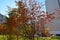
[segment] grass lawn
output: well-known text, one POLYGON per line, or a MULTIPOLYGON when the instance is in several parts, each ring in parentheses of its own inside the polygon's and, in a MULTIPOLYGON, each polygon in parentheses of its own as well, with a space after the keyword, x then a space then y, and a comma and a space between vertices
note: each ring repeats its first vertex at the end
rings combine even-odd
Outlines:
MULTIPOLYGON (((56 37, 58 36, 53 36, 51 37, 35 37, 34 40, 60 40, 60 36, 56 37)), ((0 35, 0 40, 8 40, 7 35, 2 36, 4 35, 0 35)), ((17 38, 16 36, 12 36, 11 40, 12 39, 13 40, 17 40, 17 38)), ((24 40, 24 38, 23 37, 19 37, 18 39, 20 40, 24 40)), ((28 40, 27 38, 26 40, 28 40)))

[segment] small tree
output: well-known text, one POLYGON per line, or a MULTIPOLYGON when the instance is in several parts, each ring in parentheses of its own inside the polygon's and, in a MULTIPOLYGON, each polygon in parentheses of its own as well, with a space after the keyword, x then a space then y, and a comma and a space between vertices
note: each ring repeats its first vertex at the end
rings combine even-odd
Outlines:
MULTIPOLYGON (((30 1, 30 0, 28 0, 28 4, 26 4, 26 3, 24 4, 24 2, 21 1, 16 2, 17 3, 18 8, 12 8, 12 10, 11 11, 9 11, 9 18, 7 18, 7 24, 9 28, 9 35, 10 35, 10 37, 11 37, 11 34, 13 34, 16 33, 17 36, 17 40, 18 40, 18 35, 25 37, 24 36, 30 39, 29 40, 34 40, 34 36, 35 36, 35 34, 38 34, 38 32, 40 33, 41 32, 41 34, 43 34, 42 36, 44 36, 45 35, 45 25, 46 23, 51 22, 52 19, 56 18, 52 14, 50 14, 48 12, 41 11, 41 4, 36 2, 35 0, 32 0, 30 1), (32 3, 31 2, 32 2, 32 3), (26 6, 25 6, 26 5, 26 6), (38 24, 39 24, 39 25, 38 24), (38 25, 38 26, 37 26, 38 25)), ((24 0, 25 2, 26 0, 24 0)), ((11 38, 10 39, 11 39, 11 38)))

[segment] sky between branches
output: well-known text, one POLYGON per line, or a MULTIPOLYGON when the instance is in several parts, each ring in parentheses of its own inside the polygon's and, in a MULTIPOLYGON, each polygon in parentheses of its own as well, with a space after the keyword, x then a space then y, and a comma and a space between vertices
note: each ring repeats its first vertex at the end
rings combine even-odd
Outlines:
MULTIPOLYGON (((6 9, 7 11, 7 6, 10 6, 11 8, 15 8, 16 6, 15 0, 0 0, 0 13, 4 15, 7 15, 6 9)), ((45 0, 37 0, 37 2, 43 2, 41 3, 45 4, 45 0)), ((45 6, 43 8, 44 11, 46 11, 45 6)))

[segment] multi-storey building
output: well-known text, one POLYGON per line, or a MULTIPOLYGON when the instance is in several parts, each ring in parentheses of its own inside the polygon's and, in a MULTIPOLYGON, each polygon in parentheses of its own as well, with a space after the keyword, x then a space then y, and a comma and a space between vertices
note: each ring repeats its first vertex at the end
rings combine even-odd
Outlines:
MULTIPOLYGON (((50 13, 55 13, 55 10, 60 10, 60 0, 47 0, 45 1, 46 7, 46 11, 50 13)), ((52 31, 49 32, 55 34, 60 34, 60 22, 57 20, 60 20, 60 18, 56 15, 55 14, 56 18, 56 20, 55 18, 53 25, 54 23, 54 27, 52 27, 52 31)), ((49 26, 49 28, 50 28, 50 27, 49 26)))
POLYGON ((0 23, 5 23, 6 19, 5 21, 6 17, 4 15, 0 14, 0 23))

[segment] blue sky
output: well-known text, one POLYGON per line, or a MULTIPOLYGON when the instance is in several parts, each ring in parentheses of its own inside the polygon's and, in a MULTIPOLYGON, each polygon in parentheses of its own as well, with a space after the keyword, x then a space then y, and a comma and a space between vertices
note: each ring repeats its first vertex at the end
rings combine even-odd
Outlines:
MULTIPOLYGON (((10 6, 12 8, 16 7, 16 5, 14 1, 16 0, 0 0, 0 13, 4 15, 8 15, 7 14, 6 10, 7 12, 7 6, 10 6)), ((43 4, 45 0, 36 0, 39 2, 43 2, 43 4)), ((45 7, 42 9, 45 10, 45 7)))

